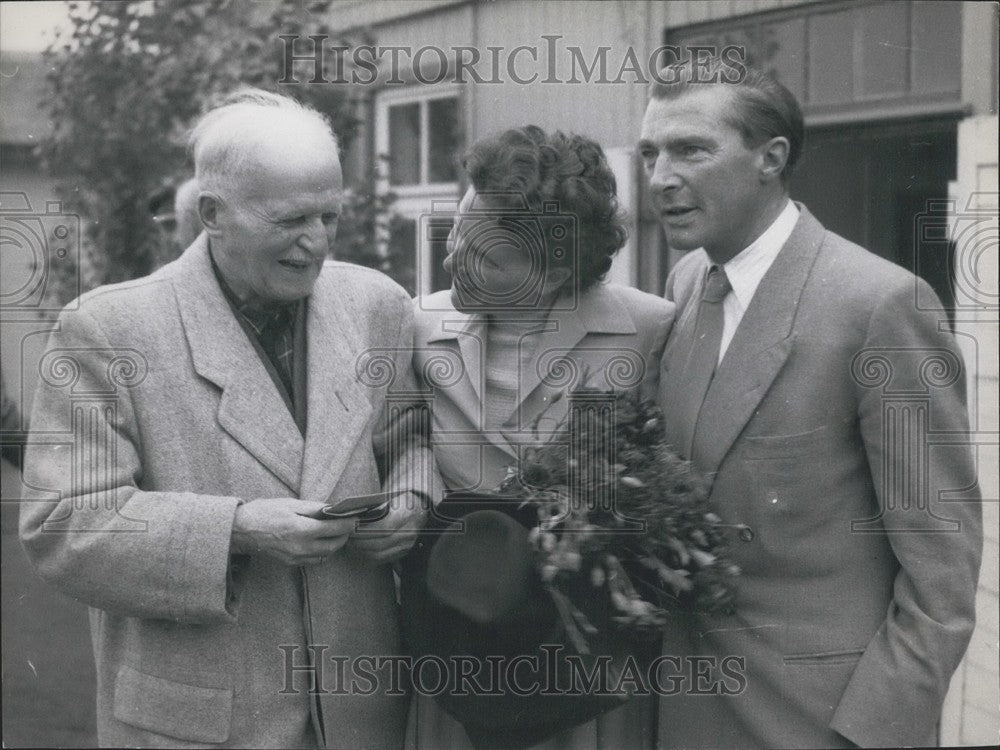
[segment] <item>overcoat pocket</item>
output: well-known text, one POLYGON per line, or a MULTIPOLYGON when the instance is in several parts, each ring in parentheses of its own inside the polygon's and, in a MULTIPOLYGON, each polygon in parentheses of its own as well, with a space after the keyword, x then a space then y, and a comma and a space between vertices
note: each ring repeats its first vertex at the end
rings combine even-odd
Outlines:
POLYGON ((124 664, 117 674, 114 697, 114 717, 119 721, 155 733, 193 742, 222 743, 229 739, 232 717, 232 688, 209 687, 180 683, 140 672, 124 664))

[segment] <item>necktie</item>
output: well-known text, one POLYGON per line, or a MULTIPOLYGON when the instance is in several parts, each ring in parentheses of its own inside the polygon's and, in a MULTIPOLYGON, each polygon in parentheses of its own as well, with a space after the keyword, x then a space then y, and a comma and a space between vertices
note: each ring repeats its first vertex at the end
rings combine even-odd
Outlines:
POLYGON ((686 356, 682 348, 675 356, 686 357, 677 377, 670 378, 664 406, 664 418, 669 442, 685 457, 690 457, 698 417, 717 364, 723 329, 724 317, 722 301, 732 288, 723 268, 714 264, 708 271, 695 322, 695 327, 686 356))
POLYGON ((296 309, 299 302, 263 305, 243 304, 239 307, 239 311, 254 331, 260 344, 271 363, 275 368, 290 397, 293 397, 293 374, 294 328, 296 309))

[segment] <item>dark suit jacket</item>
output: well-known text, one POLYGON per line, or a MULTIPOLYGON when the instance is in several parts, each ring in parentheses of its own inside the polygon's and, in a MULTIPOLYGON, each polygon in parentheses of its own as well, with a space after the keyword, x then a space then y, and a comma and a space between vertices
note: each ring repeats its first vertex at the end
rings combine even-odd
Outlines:
MULTIPOLYGON (((696 429, 692 460, 713 479, 711 501, 727 521, 751 526, 752 541, 733 540, 735 560, 743 569, 735 616, 677 618, 664 641, 664 654, 714 657, 713 680, 694 680, 689 659, 684 691, 661 701, 660 740, 662 747, 834 747, 848 740, 866 746, 932 744, 944 694, 973 630, 975 593, 981 554, 981 512, 971 451, 959 444, 968 431, 964 366, 943 316, 916 309, 916 300, 932 295, 923 280, 828 231, 804 207, 795 229, 761 283, 709 388, 696 429), (742 661, 744 680, 726 678, 719 669, 726 655, 742 661)), ((667 296, 678 303, 678 320, 664 353, 660 399, 671 386, 671 373, 692 327, 709 258, 700 250, 683 258, 668 279, 667 296)))

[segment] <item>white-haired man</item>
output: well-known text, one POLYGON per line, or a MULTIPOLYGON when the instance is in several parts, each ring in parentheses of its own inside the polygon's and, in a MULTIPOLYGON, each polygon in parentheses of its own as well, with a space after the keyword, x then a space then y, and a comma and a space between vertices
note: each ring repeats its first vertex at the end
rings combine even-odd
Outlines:
POLYGON ((369 661, 364 680, 350 679, 360 660, 398 653, 396 603, 390 561, 409 549, 423 516, 413 494, 399 496, 386 517, 360 528, 354 520, 313 520, 324 504, 390 487, 415 490, 428 457, 420 436, 407 433, 405 392, 410 391, 411 302, 403 290, 378 272, 327 260, 341 207, 342 180, 336 139, 319 114, 281 96, 249 90, 206 115, 191 135, 204 231, 179 259, 148 277, 95 290, 65 310, 45 356, 34 412, 38 429, 27 459, 26 482, 54 493, 22 506, 21 538, 41 576, 90 606, 97 675, 98 736, 103 746, 392 747, 401 745, 407 699, 388 673, 369 661), (365 370, 377 348, 397 383, 365 370))

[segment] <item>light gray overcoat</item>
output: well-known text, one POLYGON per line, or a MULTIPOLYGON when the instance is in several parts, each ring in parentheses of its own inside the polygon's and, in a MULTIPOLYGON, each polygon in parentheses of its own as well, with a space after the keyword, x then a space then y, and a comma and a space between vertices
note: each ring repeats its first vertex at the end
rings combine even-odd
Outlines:
MULTIPOLYGON (((388 680, 375 686, 362 675, 338 685, 335 660, 399 654, 397 613, 392 572, 345 548, 320 566, 287 567, 267 558, 230 556, 230 532, 238 502, 272 496, 324 501, 379 490, 382 424, 395 386, 409 391, 413 307, 404 291, 377 271, 328 261, 308 302, 308 429, 304 440, 249 340, 234 317, 214 277, 204 234, 177 260, 144 279, 95 289, 62 313, 43 360, 24 481, 49 499, 23 504, 20 536, 41 577, 89 605, 97 670, 98 737, 104 746, 158 746, 299 747, 315 741, 305 675, 286 668, 307 662, 306 644, 313 645, 323 664, 322 724, 329 747, 386 748, 401 745, 407 697, 387 694, 388 680), (372 347, 382 350, 377 358, 361 356, 372 347)), ((391 470, 413 465, 425 449, 413 447, 391 470)))

